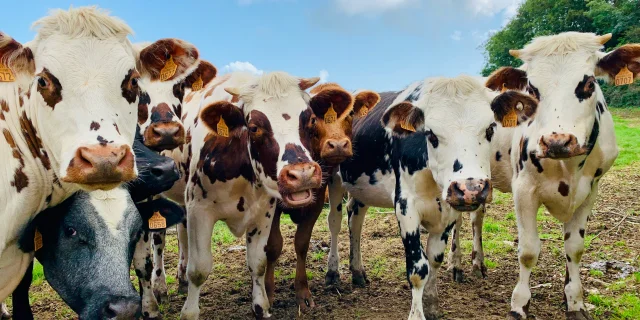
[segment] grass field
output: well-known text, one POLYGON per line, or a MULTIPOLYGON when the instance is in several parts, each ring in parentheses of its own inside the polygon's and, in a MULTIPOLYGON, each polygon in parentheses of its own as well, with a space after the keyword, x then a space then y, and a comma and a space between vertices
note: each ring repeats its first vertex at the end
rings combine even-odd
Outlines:
MULTIPOLYGON (((630 263, 636 270, 640 270, 640 200, 637 195, 640 188, 640 111, 631 109, 619 110, 613 109, 620 154, 613 168, 601 181, 600 195, 590 222, 586 238, 586 252, 583 258, 582 278, 587 302, 593 307, 592 314, 596 319, 640 319, 640 271, 623 279, 617 279, 614 272, 604 272, 588 268, 593 261, 616 260, 630 263)), ((410 305, 410 294, 406 282, 403 250, 394 216, 386 209, 371 208, 368 213, 363 234, 363 258, 371 284, 366 288, 355 288, 350 285, 350 274, 348 270, 348 240, 346 218, 343 222, 340 244, 342 283, 339 288, 325 289, 324 282, 327 254, 322 248, 330 240, 325 211, 315 226, 308 262, 308 274, 317 308, 303 318, 316 319, 406 319, 410 305)), ((468 221, 464 222, 461 245, 466 254, 463 260, 467 281, 462 284, 453 283, 445 265, 439 272, 440 306, 446 318, 503 319, 509 309, 509 299, 517 278, 517 234, 511 194, 495 193, 483 226, 485 257, 490 276, 486 279, 476 279, 471 274, 471 262, 467 255, 472 251, 471 234, 468 221)), ((230 319, 250 319, 250 277, 244 264, 244 252, 228 252, 227 247, 244 244, 244 239, 236 239, 222 222, 215 226, 212 242, 214 257, 213 271, 204 287, 201 307, 204 320, 223 317, 230 319)), ((543 241, 543 251, 532 278, 533 296, 531 311, 540 319, 563 318, 562 293, 564 274, 564 251, 561 225, 541 208, 538 214, 540 236, 543 241)), ((283 216, 282 227, 285 247, 276 272, 277 293, 274 313, 275 319, 289 319, 297 316, 293 288, 293 278, 295 274, 295 256, 292 243, 295 226, 288 217, 283 216)), ((69 319, 75 316, 61 301, 44 280, 42 267, 36 263, 30 299, 37 319, 69 319)), ((171 302, 163 307, 166 319, 177 319, 185 297, 176 294, 176 262, 178 249, 175 234, 169 234, 166 263, 171 302)))

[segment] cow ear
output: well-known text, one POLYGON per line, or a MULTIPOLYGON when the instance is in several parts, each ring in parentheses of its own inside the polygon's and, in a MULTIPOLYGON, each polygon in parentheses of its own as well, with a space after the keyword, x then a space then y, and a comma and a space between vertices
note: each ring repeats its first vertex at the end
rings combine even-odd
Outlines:
POLYGON ((20 43, 4 33, 0 32, 0 82, 11 82, 15 81, 16 76, 23 75, 31 77, 35 74, 35 63, 33 54, 30 48, 23 47, 20 43))
POLYGON ((148 222, 155 212, 159 212, 161 216, 165 218, 167 228, 175 225, 183 221, 185 217, 185 211, 181 206, 169 200, 163 198, 159 198, 151 201, 135 204, 141 216, 143 223, 143 230, 149 230, 149 224, 148 222))
POLYGON ((194 91, 197 91, 203 88, 214 79, 217 74, 217 69, 210 63, 206 61, 201 60, 198 66, 195 71, 190 74, 185 80, 186 86, 190 88, 194 91))
POLYGON ((312 78, 301 78, 299 81, 299 86, 302 91, 306 90, 312 87, 318 82, 320 81, 320 78, 318 77, 314 77, 312 78))
POLYGON ((527 73, 522 70, 510 67, 502 67, 491 74, 488 78, 485 84, 486 87, 494 91, 519 90, 524 90, 528 86, 528 82, 527 73))
POLYGON ((494 113, 495 120, 502 123, 506 116, 514 112, 517 116, 517 126, 534 116, 538 105, 538 100, 529 95, 518 91, 511 91, 511 90, 503 93, 494 98, 491 104, 491 108, 494 113))
POLYGON ((596 66, 595 75, 600 78, 606 80, 604 81, 615 83, 616 76, 621 75, 628 71, 624 69, 626 67, 632 76, 634 81, 640 78, 640 44, 626 44, 604 55, 598 62, 596 66))
POLYGON ((318 118, 327 120, 332 114, 336 119, 342 116, 346 112, 350 112, 353 100, 351 94, 339 87, 330 87, 319 92, 310 99, 310 106, 314 113, 318 118))
POLYGON ((424 130, 424 112, 409 102, 405 101, 395 105, 386 110, 381 121, 386 130, 399 137, 405 137, 415 132, 424 130))
POLYGON ((380 100, 379 94, 372 91, 366 90, 357 94, 355 98, 354 106, 353 110, 355 114, 355 117, 363 117, 367 115, 369 111, 377 105, 380 100))
POLYGON ((227 101, 217 101, 203 108, 199 116, 206 126, 210 130, 218 136, 224 136, 229 137, 235 129, 245 127, 245 120, 242 111, 235 105, 227 101))
POLYGON ((182 79, 193 71, 198 66, 199 60, 199 53, 195 46, 187 42, 177 39, 169 38, 159 40, 143 48, 139 54, 138 64, 139 70, 143 76, 149 76, 151 80, 172 81, 182 79))

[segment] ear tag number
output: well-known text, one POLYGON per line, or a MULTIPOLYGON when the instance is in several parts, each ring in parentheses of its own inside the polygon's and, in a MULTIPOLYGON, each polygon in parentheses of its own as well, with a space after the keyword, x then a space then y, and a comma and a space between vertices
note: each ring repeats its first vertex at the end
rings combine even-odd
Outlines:
POLYGON ((202 89, 203 85, 203 81, 201 77, 199 77, 192 85, 192 91, 198 91, 202 89))
POLYGON ((513 109, 503 117, 502 122, 502 126, 505 127, 516 127, 517 125, 518 116, 517 115, 515 109, 513 109))
POLYGON ((229 129, 224 120, 221 116, 220 119, 220 120, 217 125, 217 133, 219 136, 228 137, 229 137, 229 129))
POLYGON ((166 220, 162 215, 161 216, 159 211, 156 211, 148 221, 149 227, 149 229, 154 230, 161 229, 165 229, 166 227, 166 220))
POLYGON ((36 228, 34 238, 34 250, 37 251, 43 247, 43 238, 41 233, 36 228))
POLYGON ((337 114, 335 110, 334 111, 333 102, 330 107, 326 112, 324 116, 324 121, 326 124, 330 124, 336 122, 337 120, 337 114))
POLYGON ((634 77, 632 72, 625 65, 615 77, 615 86, 619 86, 632 84, 634 80, 634 77))
POLYGON ((11 70, 6 66, 4 64, 0 63, 0 82, 14 82, 15 80, 15 78, 11 70))
POLYGON ((416 131, 415 127, 411 124, 407 122, 403 121, 400 124, 401 128, 407 130, 407 131, 416 132, 416 131))
POLYGON ((175 75, 178 66, 175 63, 172 56, 169 56, 169 58, 166 62, 164 67, 161 69, 160 74, 160 80, 162 81, 166 81, 168 80, 175 75))

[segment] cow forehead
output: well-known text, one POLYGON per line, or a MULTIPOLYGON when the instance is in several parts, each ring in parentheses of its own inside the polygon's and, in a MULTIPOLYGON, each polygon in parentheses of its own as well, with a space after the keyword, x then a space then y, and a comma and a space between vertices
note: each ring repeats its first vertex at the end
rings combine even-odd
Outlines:
POLYGON ((102 86, 109 84, 109 89, 118 89, 128 72, 136 67, 136 62, 131 45, 126 41, 115 39, 100 40, 92 38, 84 38, 72 39, 66 36, 54 35, 45 40, 41 41, 35 49, 34 56, 36 64, 36 73, 46 68, 59 80, 65 90, 79 90, 97 85, 102 86))

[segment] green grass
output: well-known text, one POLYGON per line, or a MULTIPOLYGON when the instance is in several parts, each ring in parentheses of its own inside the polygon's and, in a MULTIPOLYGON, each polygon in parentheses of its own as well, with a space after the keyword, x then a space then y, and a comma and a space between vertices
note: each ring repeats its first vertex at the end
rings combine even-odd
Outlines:
POLYGON ((35 259, 32 277, 32 286, 38 286, 42 284, 44 280, 44 273, 42 265, 36 260, 35 259))
POLYGON ((614 167, 622 167, 630 165, 635 162, 640 161, 640 127, 633 125, 632 120, 619 117, 615 115, 613 116, 617 142, 620 152, 614 164, 614 167))
POLYGON ((640 319, 640 297, 636 294, 626 293, 618 297, 611 297, 595 294, 590 294, 588 297, 588 301, 596 307, 593 312, 596 316, 608 319, 640 319))
POLYGON ((590 275, 594 277, 600 277, 604 276, 604 273, 602 271, 594 269, 590 269, 589 272, 590 275))
POLYGON ((225 245, 229 245, 234 242, 236 238, 231 232, 225 223, 221 221, 219 221, 215 224, 212 236, 212 246, 215 247, 225 245))

